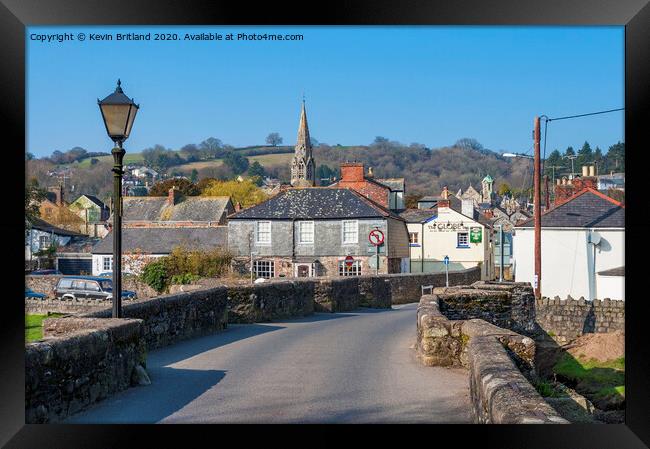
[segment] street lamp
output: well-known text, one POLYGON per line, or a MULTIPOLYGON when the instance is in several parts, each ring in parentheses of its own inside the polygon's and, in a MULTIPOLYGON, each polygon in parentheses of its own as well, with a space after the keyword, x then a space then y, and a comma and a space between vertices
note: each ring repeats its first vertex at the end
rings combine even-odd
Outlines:
POLYGON ((123 159, 125 151, 122 147, 123 142, 129 137, 139 106, 126 96, 121 87, 121 82, 118 78, 116 90, 102 100, 97 99, 108 136, 114 141, 115 145, 111 152, 114 160, 114 165, 112 170, 114 174, 113 213, 113 301, 112 318, 122 318, 121 297, 121 229, 122 207, 122 189, 123 159))

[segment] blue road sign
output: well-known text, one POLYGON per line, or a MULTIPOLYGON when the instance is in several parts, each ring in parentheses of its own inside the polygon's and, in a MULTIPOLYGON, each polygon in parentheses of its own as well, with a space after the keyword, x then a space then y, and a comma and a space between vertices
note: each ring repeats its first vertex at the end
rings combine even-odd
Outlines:
POLYGON ((445 256, 443 260, 445 265, 449 265, 449 257, 447 256, 445 256))

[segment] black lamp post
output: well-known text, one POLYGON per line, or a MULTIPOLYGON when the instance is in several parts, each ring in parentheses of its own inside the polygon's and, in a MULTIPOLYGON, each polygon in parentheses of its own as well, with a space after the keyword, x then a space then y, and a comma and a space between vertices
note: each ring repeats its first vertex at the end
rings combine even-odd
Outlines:
POLYGON ((122 207, 122 189, 123 159, 125 151, 122 147, 122 142, 129 137, 136 114, 140 107, 125 95, 121 87, 121 83, 118 78, 116 90, 102 100, 97 100, 108 135, 114 141, 115 146, 112 150, 114 165, 112 170, 114 174, 113 213, 113 303, 112 314, 113 318, 122 318, 121 297, 122 292, 121 283, 121 229, 122 207))

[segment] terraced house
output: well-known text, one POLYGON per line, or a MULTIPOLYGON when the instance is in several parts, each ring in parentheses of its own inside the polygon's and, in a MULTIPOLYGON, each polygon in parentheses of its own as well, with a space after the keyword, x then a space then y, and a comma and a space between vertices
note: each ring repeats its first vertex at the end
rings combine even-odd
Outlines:
MULTIPOLYGON (((170 189, 167 197, 123 197, 123 228, 122 235, 123 269, 137 274, 147 262, 154 258, 168 255, 176 247, 208 251, 218 248, 225 249, 227 245, 227 215, 236 211, 229 197, 194 196, 190 197, 183 197, 178 190, 170 189)), ((94 275, 112 270, 112 231, 92 249, 92 271, 94 275)))
POLYGON ((393 212, 351 189, 331 188, 306 188, 287 190, 262 203, 231 215, 228 222, 228 248, 235 257, 234 268, 241 273, 248 273, 251 268, 255 277, 271 278, 284 277, 345 276, 378 273, 392 273, 407 272, 409 255, 408 236, 405 221, 393 212), (384 234, 384 244, 379 247, 379 251, 369 242, 369 233, 376 229, 384 234))

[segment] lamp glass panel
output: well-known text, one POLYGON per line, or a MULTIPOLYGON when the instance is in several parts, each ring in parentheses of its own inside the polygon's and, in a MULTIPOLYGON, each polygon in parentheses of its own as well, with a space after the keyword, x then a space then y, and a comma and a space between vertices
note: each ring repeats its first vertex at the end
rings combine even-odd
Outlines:
POLYGON ((100 105, 100 106, 109 136, 121 138, 126 137, 125 133, 129 111, 131 106, 127 104, 116 105, 106 104, 100 105))
POLYGON ((128 118, 128 122, 126 128, 125 139, 126 137, 127 139, 130 134, 135 117, 137 113, 138 109, 135 105, 130 105, 131 111, 128 118))

